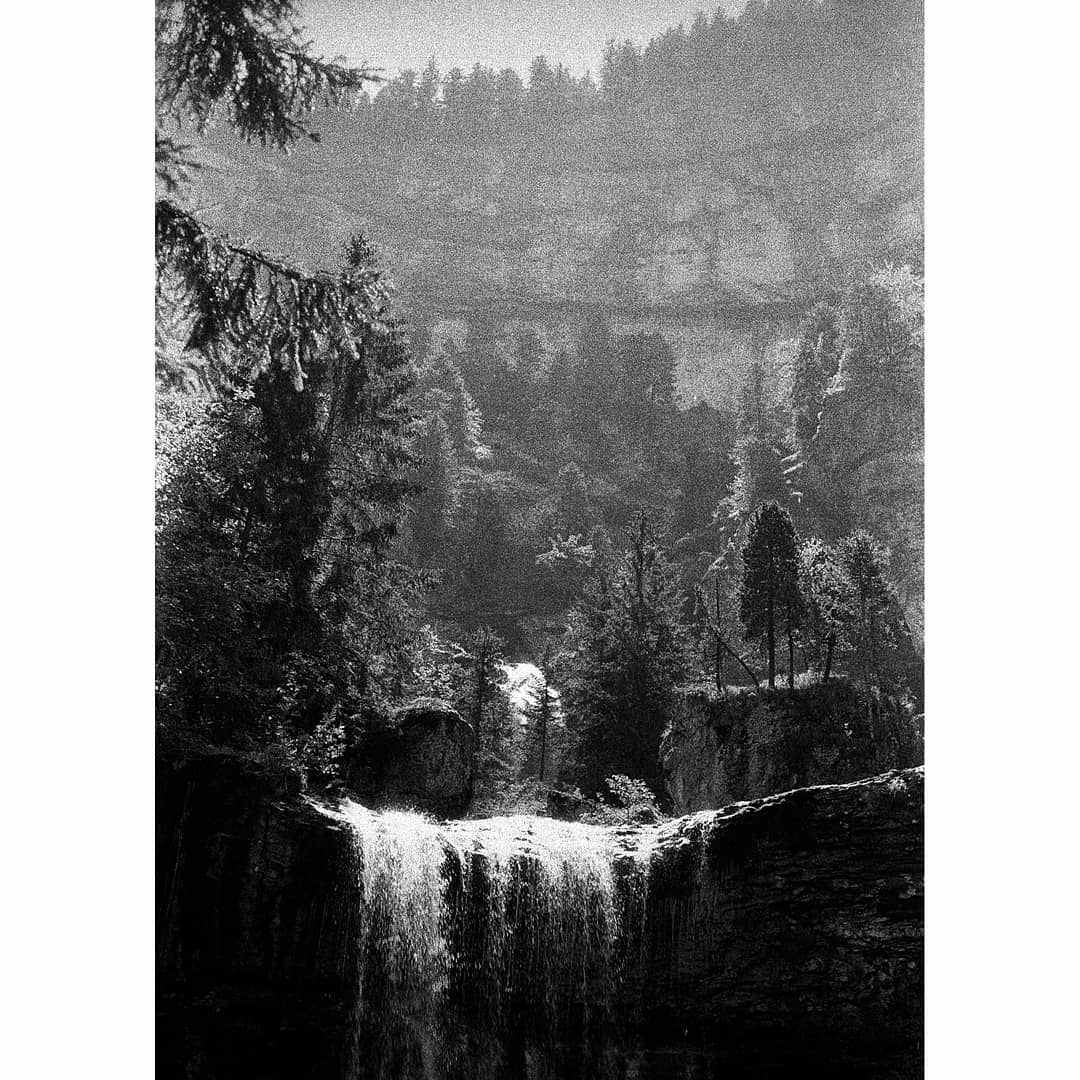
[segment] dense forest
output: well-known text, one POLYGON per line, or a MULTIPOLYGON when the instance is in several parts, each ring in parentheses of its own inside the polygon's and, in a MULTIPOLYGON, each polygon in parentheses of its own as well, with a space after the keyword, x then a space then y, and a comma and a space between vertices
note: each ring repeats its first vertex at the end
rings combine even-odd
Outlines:
MULTIPOLYGON (((479 737, 476 812, 543 803, 537 792, 556 783, 629 805, 664 796, 656 754, 679 692, 703 684, 718 696, 789 693, 835 679, 852 684, 872 711, 885 698, 921 712, 923 293, 920 238, 879 207, 839 229, 850 242, 827 243, 857 175, 866 139, 889 143, 919 120, 921 5, 776 0, 750 4, 738 19, 701 16, 642 47, 611 44, 596 80, 537 59, 526 82, 512 71, 403 72, 370 95, 368 74, 314 63, 270 107, 220 65, 235 41, 207 3, 164 4, 170 58, 160 62, 159 201, 157 674, 159 747, 170 756, 227 751, 326 786, 348 782, 348 762, 369 751, 406 703, 433 698, 451 704, 479 737), (252 154, 244 140, 297 147, 271 179, 276 198, 338 138, 361 151, 349 172, 353 199, 387 186, 386 174, 423 153, 426 170, 510 155, 501 189, 519 218, 525 165, 573 163, 598 131, 591 153, 627 156, 632 176, 591 266, 575 264, 575 231, 543 241, 521 234, 490 267, 469 264, 506 249, 507 208, 453 210, 415 190, 402 240, 324 243, 325 228, 272 234, 296 264, 216 234, 194 211, 214 184, 188 155, 252 154), (644 209, 671 197, 638 168, 644 145, 653 161, 675 152, 694 160, 698 187, 715 162, 715 206, 691 211, 680 256, 694 272, 679 278, 656 260, 672 234, 644 209), (702 394, 688 392, 686 355, 654 308, 673 302, 754 331, 756 346, 733 357, 719 350, 701 362, 724 373, 702 394), (797 259, 732 281, 730 236, 703 243, 710 229, 738 230, 752 200, 765 199, 797 259), (507 664, 527 660, 540 674, 522 699, 507 691, 507 664), (285 106, 298 93, 323 140, 315 148, 285 106), (413 232, 429 238, 427 263, 394 258, 413 232), (221 32, 218 68, 200 63, 199 34, 221 32), (225 134, 200 132, 227 97, 225 134), (612 295, 637 312, 632 326, 612 295)), ((272 197, 257 230, 261 239, 275 213, 272 197)))

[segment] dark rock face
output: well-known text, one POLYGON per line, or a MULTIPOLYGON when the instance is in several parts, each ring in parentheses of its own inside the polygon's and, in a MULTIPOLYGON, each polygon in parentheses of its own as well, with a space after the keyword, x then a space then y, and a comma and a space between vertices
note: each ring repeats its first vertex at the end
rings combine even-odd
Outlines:
POLYGON ((724 700, 702 691, 685 693, 663 740, 660 753, 666 787, 678 815, 815 785, 845 783, 892 769, 919 766, 923 760, 921 724, 908 708, 891 699, 869 701, 846 681, 835 680, 790 692, 782 690, 743 694, 724 700))
POLYGON ((199 761, 180 769, 161 768, 157 783, 157 1076, 162 1080, 185 1077, 321 1079, 342 1075, 350 1030, 354 897, 347 868, 351 853, 347 836, 293 795, 289 797, 238 761, 224 758, 199 761))
POLYGON ((387 729, 371 734, 358 749, 348 779, 348 785, 366 805, 405 807, 420 810, 445 818, 459 817, 465 813, 472 798, 475 768, 475 740, 472 728, 455 709, 439 699, 425 698, 414 702, 397 711, 387 729))
POLYGON ((777 1077, 803 1073, 857 1077, 913 1077, 921 1075, 923 967, 922 769, 913 769, 841 786, 806 789, 721 811, 682 818, 662 828, 651 873, 643 966, 642 1061, 639 1077, 777 1077))
MULTIPOLYGON (((812 788, 647 827, 618 829, 615 871, 647 851, 647 890, 626 898, 621 985, 614 1002, 615 1021, 561 1029, 547 1042, 525 1033, 536 1016, 503 1014, 497 1038, 507 1042, 498 1055, 489 1047, 483 1062, 464 1052, 470 1079, 541 1080, 578 1077, 586 1060, 596 1080, 658 1080, 670 1078, 761 1080, 801 1073, 843 1078, 913 1078, 921 1075, 922 987, 922 769, 913 769, 841 786, 812 788)), ((159 1076, 251 1079, 344 1078, 356 1029, 357 870, 350 834, 297 797, 286 797, 229 762, 164 772, 159 785, 159 1076)), ((467 923, 486 920, 483 878, 472 878, 477 897, 458 911, 467 923)), ((464 996, 452 1006, 455 1016, 471 1016, 477 1006, 464 996)), ((443 1064, 430 1074, 426 1063, 422 1076, 459 1076, 443 1064)), ((466 1050, 474 1036, 464 1027, 455 1036, 466 1050)), ((529 878, 527 849, 522 849, 522 882, 529 878)), ((461 955, 466 966, 484 958, 461 955)))

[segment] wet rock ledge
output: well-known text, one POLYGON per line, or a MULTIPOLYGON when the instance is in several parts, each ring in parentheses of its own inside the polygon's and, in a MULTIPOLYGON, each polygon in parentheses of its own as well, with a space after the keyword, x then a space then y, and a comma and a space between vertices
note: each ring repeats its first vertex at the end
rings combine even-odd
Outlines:
MULTIPOLYGON (((917 767, 847 784, 805 788, 632 831, 620 830, 619 845, 650 852, 647 895, 639 941, 620 992, 624 1022, 604 1035, 611 1044, 590 1057, 599 1080, 720 1080, 762 1080, 794 1074, 880 1080, 921 1077, 923 770, 917 767)), ((357 894, 349 833, 296 796, 275 789, 234 761, 214 760, 163 769, 158 782, 158 1077, 295 1079, 343 1079, 355 1026, 357 894)), ((545 1062, 530 1052, 507 1076, 551 1080, 579 1075, 554 1063, 574 1060, 563 1052, 545 1062)))

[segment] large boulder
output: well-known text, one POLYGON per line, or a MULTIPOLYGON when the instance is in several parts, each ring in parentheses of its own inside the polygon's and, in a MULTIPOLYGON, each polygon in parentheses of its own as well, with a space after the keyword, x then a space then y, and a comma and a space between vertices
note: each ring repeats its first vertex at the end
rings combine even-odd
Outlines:
POLYGON ((724 698, 699 688, 682 693, 661 744, 660 754, 666 787, 676 814, 684 814, 815 785, 845 783, 894 769, 914 767, 923 763, 921 720, 908 705, 890 697, 865 694, 843 679, 792 690, 741 691, 724 698))
POLYGON ((369 728, 355 749, 348 766, 347 784, 367 805, 421 810, 438 817, 451 818, 464 815, 472 798, 475 768, 475 740, 472 726, 454 709, 442 700, 424 697, 398 709, 383 726, 369 728))

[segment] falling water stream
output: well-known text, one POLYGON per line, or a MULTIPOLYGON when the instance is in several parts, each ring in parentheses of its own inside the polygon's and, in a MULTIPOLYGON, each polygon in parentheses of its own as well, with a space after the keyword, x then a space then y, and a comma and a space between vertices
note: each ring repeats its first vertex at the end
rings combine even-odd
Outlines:
POLYGON ((440 824, 412 812, 373 812, 352 802, 335 813, 351 827, 357 886, 356 937, 356 1006, 350 1080, 397 1077, 403 1080, 445 1080, 545 1076, 546 1066, 538 1063, 560 1047, 582 1061, 596 1053, 613 1019, 613 1000, 640 940, 645 904, 647 851, 633 844, 627 831, 520 815, 440 824))

